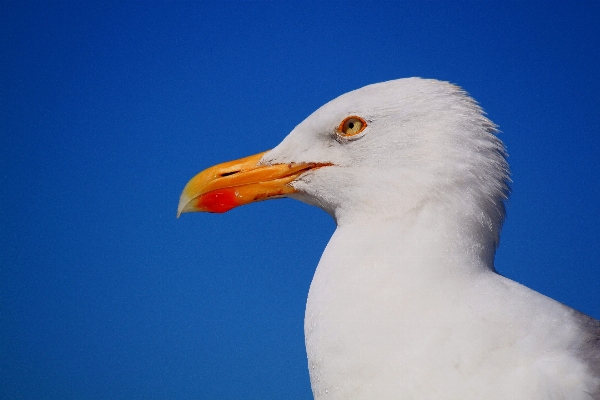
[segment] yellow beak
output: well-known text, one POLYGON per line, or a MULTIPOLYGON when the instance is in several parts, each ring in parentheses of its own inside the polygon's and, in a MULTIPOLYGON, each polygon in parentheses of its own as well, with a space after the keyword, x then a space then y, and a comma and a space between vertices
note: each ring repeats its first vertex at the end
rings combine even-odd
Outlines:
POLYGON ((330 164, 311 163, 262 165, 257 164, 266 151, 252 156, 216 165, 201 172, 191 179, 186 185, 181 195, 178 208, 177 217, 186 212, 202 211, 217 213, 223 213, 235 207, 258 201, 281 197, 296 192, 290 183, 309 170, 325 166, 330 164))

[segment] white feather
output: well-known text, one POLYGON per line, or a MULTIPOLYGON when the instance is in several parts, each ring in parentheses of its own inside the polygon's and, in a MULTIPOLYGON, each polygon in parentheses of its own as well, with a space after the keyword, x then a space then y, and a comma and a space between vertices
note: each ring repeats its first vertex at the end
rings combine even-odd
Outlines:
POLYGON ((460 88, 445 82, 412 78, 371 85, 343 95, 321 107, 296 127, 282 143, 264 156, 262 163, 322 162, 334 164, 305 174, 293 183, 297 199, 321 207, 334 217, 338 226, 321 259, 312 282, 306 308, 305 330, 311 382, 316 399, 593 399, 600 388, 600 383, 578 351, 588 338, 579 326, 573 310, 495 273, 493 263, 508 194, 509 173, 504 146, 496 135, 496 126, 484 116, 479 106, 460 88), (340 138, 335 130, 343 119, 355 115, 367 121, 368 127, 354 138, 340 138))

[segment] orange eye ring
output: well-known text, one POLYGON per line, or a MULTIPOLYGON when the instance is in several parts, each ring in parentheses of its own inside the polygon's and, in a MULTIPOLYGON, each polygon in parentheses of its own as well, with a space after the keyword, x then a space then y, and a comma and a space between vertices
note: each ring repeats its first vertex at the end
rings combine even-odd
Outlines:
POLYGON ((351 116, 344 119, 340 124, 337 129, 338 133, 342 136, 347 137, 354 136, 360 133, 367 127, 367 123, 363 118, 356 116, 351 116))

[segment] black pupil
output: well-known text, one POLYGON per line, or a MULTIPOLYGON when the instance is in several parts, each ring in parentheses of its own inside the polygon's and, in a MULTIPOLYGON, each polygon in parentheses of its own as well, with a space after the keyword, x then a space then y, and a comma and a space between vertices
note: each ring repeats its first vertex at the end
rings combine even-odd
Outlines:
POLYGON ((354 123, 352 122, 350 122, 348 126, 349 126, 350 129, 353 129, 354 127, 354 123))

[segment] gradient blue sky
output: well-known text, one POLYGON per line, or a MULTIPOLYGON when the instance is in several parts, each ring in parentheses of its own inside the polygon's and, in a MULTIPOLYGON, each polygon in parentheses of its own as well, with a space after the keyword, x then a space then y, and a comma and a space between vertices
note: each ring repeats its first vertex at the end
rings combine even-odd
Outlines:
POLYGON ((345 92, 371 83, 415 75, 455 82, 472 94, 501 128, 513 174, 513 193, 496 263, 499 272, 590 315, 600 319, 600 1, 565 4, 543 2, 385 3, 282 3, 34 2, 1 1, 0 7, 0 399, 229 399, 311 399, 303 337, 304 304, 314 269, 335 225, 323 211, 291 200, 268 201, 240 208, 223 215, 193 214, 174 219, 179 195, 188 178, 209 165, 270 149, 318 106, 345 92))

